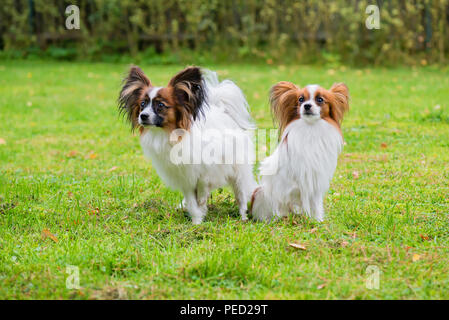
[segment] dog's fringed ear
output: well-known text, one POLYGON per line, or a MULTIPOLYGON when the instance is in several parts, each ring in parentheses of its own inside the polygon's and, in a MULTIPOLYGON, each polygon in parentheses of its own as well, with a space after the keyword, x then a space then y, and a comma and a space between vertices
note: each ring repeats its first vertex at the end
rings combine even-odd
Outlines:
POLYGON ((299 94, 299 87, 294 84, 290 82, 285 81, 281 81, 275 85, 270 89, 270 103, 272 112, 276 121, 279 125, 281 135, 285 128, 292 120, 299 117, 299 114, 296 108, 298 104, 299 94))
POLYGON ((190 115, 192 115, 194 121, 203 113, 203 108, 206 103, 206 92, 204 80, 200 68, 196 67, 188 67, 180 72, 171 79, 169 83, 174 89, 174 94, 179 105, 185 108, 190 115))
POLYGON ((343 83, 334 83, 330 89, 333 97, 330 102, 330 115, 332 119, 333 119, 340 125, 343 119, 343 114, 349 110, 349 90, 347 86, 343 83))
POLYGON ((138 116, 140 112, 140 107, 139 102, 145 94, 145 93, 151 85, 151 83, 142 70, 137 66, 131 66, 129 72, 127 76, 123 81, 123 86, 120 92, 118 100, 118 107, 121 114, 126 114, 128 120, 131 122, 133 131, 138 125, 138 116))

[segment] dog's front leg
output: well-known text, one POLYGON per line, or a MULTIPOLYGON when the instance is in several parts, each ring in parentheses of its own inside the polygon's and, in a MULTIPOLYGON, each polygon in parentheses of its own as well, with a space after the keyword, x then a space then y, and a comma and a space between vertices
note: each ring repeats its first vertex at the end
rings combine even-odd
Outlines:
POLYGON ((209 197, 210 193, 210 189, 208 188, 207 183, 202 182, 198 182, 196 190, 196 197, 199 208, 206 214, 207 212, 207 201, 209 197))
POLYGON ((186 208, 190 215, 192 219, 193 224, 200 224, 203 220, 203 219, 206 214, 206 212, 202 210, 198 204, 196 195, 194 191, 190 191, 192 192, 188 192, 184 193, 184 196, 186 208))
POLYGON ((315 219, 320 222, 322 222, 324 219, 324 211, 323 200, 324 196, 322 195, 318 195, 320 196, 315 196, 312 202, 312 214, 315 219))

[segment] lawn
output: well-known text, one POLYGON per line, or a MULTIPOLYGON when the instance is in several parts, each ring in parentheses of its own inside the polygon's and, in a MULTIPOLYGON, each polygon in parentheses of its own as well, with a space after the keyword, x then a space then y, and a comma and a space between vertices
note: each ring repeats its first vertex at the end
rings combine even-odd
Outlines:
MULTIPOLYGON (((194 226, 186 214, 177 209, 182 196, 166 187, 143 155, 137 137, 117 114, 116 101, 126 64, 0 61, 0 299, 93 299, 112 298, 147 299, 440 299, 449 297, 449 68, 359 69, 340 67, 253 65, 208 65, 222 77, 234 80, 246 94, 255 120, 260 128, 272 128, 272 122, 267 101, 269 87, 282 79, 302 85, 316 82, 328 88, 334 82, 345 82, 351 91, 351 108, 342 125, 346 143, 325 203, 328 218, 321 224, 299 216, 294 216, 269 224, 240 221, 233 195, 227 189, 214 191, 209 203, 209 213, 204 224, 194 226), (67 289, 68 265, 79 269, 79 289, 67 289), (370 270, 379 271, 379 288, 366 285, 371 276, 370 270), (306 250, 291 247, 290 243, 301 244, 306 250)), ((165 85, 174 73, 185 66, 141 65, 154 84, 165 85)))

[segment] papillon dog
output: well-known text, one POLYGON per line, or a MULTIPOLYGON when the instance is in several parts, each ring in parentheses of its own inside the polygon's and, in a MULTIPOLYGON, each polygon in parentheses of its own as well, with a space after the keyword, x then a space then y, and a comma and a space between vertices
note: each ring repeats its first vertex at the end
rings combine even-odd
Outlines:
POLYGON ((166 87, 158 87, 153 85, 150 80, 138 66, 131 66, 129 74, 125 79, 118 99, 119 109, 128 117, 133 129, 140 128, 140 143, 146 157, 150 158, 153 166, 164 183, 173 189, 181 191, 184 197, 182 204, 190 215, 194 224, 198 224, 202 222, 207 212, 207 200, 212 190, 229 184, 233 189, 242 220, 247 220, 247 204, 256 186, 252 171, 254 156, 254 149, 251 138, 251 130, 254 126, 245 97, 236 84, 229 80, 219 82, 216 73, 195 67, 188 67, 177 74, 171 79, 166 87), (232 141, 224 139, 227 133, 232 137, 232 141), (235 161, 234 153, 244 160, 235 161), (210 160, 202 156, 214 154, 210 160), (231 143, 236 140, 244 143, 231 143), (184 153, 181 159, 179 152, 184 153))
POLYGON ((270 95, 271 109, 280 129, 280 141, 275 151, 262 162, 260 169, 261 180, 260 187, 256 188, 252 196, 251 210, 254 219, 261 221, 269 221, 273 218, 281 217, 293 213, 303 213, 319 221, 324 219, 323 199, 329 188, 343 144, 343 136, 340 128, 344 113, 349 109, 349 94, 347 86, 342 83, 335 84, 328 90, 316 85, 311 85, 301 88, 289 82, 280 82, 271 88, 270 95))

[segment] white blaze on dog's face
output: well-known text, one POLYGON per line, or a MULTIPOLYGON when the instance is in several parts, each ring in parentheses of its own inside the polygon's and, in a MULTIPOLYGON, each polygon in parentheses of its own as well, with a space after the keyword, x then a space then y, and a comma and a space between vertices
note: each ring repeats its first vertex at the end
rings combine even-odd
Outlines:
POLYGON ((308 122, 312 123, 320 119, 321 119, 321 111, 322 105, 324 101, 324 97, 317 91, 321 88, 317 85, 308 85, 302 92, 298 100, 299 104, 299 111, 301 118, 308 122))
POLYGON ((163 118, 156 111, 165 107, 167 105, 163 102, 155 99, 157 95, 158 91, 160 91, 161 87, 152 87, 148 90, 146 98, 142 100, 141 105, 141 109, 140 113, 138 117, 138 124, 144 127, 152 125, 155 126, 161 126, 163 122, 163 118))

